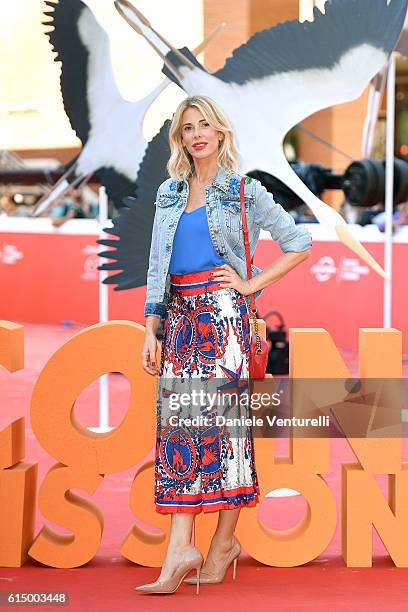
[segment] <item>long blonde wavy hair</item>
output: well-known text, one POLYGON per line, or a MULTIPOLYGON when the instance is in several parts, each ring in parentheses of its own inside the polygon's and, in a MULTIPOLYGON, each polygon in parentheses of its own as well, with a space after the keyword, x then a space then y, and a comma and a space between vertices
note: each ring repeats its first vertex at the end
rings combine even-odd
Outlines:
POLYGON ((171 153, 167 166, 167 170, 171 178, 178 180, 186 180, 194 173, 195 169, 193 159, 187 150, 183 145, 181 137, 181 124, 183 112, 188 108, 194 107, 200 111, 208 123, 215 129, 224 135, 219 147, 217 162, 226 172, 231 172, 236 171, 239 155, 232 126, 227 116, 214 100, 206 96, 200 95, 186 97, 178 106, 173 116, 171 125, 169 131, 169 141, 171 153))

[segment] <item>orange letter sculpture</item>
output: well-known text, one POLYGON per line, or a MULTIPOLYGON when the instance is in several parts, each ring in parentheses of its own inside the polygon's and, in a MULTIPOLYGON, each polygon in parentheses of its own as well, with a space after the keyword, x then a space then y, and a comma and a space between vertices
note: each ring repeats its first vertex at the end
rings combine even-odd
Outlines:
MULTIPOLYGON (((401 424, 402 406, 401 402, 402 396, 401 389, 394 384, 395 392, 393 397, 384 399, 391 407, 395 424, 389 432, 391 437, 386 437, 388 423, 375 423, 376 413, 371 420, 372 438, 350 438, 349 442, 360 463, 342 464, 342 508, 343 557, 348 567, 370 567, 372 563, 372 530, 375 526, 396 567, 408 567, 408 550, 406 544, 408 536, 408 478, 407 463, 402 463, 402 428, 401 424), (374 478, 374 474, 388 474, 388 503, 381 492, 374 478), (384 428, 384 437, 380 437, 382 425, 384 428)), ((402 379, 402 340, 400 331, 391 329, 361 329, 360 334, 360 373, 363 378, 394 379, 402 379)))
MULTIPOLYGON (((7 567, 20 567, 27 559, 27 553, 33 538, 36 506, 37 463, 27 463, 23 461, 25 453, 25 418, 21 417, 13 422, 0 432, 0 566, 7 567)), ((0 366, 4 366, 8 371, 13 372, 23 369, 24 365, 24 328, 20 325, 5 321, 0 321, 0 366)))
MULTIPOLYGON (((40 374, 32 395, 31 420, 33 430, 40 444, 56 461, 45 477, 39 491, 39 507, 44 516, 70 530, 72 534, 63 536, 44 525, 33 542, 37 464, 24 463, 24 418, 17 420, 0 432, 0 566, 17 567, 26 561, 27 554, 44 564, 55 567, 77 567, 92 559, 99 547, 103 529, 103 514, 95 504, 71 492, 72 487, 93 495, 105 475, 138 466, 130 492, 130 506, 138 520, 123 540, 121 553, 131 561, 148 566, 160 566, 166 546, 170 519, 155 512, 153 495, 154 461, 144 459, 155 446, 157 378, 148 377, 140 365, 140 355, 144 338, 144 326, 128 321, 112 321, 88 327, 74 336, 52 356, 40 374), (91 431, 76 420, 73 411, 76 399, 91 382, 107 372, 121 372, 129 382, 131 391, 128 409, 121 423, 112 431, 102 434, 91 431)), ((297 526, 285 531, 268 528, 258 520, 258 507, 244 509, 236 531, 246 551, 254 558, 268 565, 287 567, 304 564, 320 555, 333 538, 337 517, 335 499, 323 476, 330 471, 330 438, 291 438, 289 457, 275 457, 274 439, 255 439, 255 460, 262 494, 283 487, 291 487, 303 495, 307 503, 306 515, 297 526)), ((376 422, 375 408, 367 405, 372 437, 347 439, 359 462, 343 465, 342 482, 343 557, 349 567, 370 566, 372 557, 372 527, 376 527, 396 566, 407 567, 408 559, 405 543, 408 532, 408 468, 402 461, 401 423, 385 431, 388 436, 381 439, 376 433, 381 424, 376 422), (389 474, 389 502, 385 500, 374 479, 375 474, 389 474)), ((331 410, 346 433, 350 410, 344 410, 344 381, 352 377, 329 335, 324 329, 291 329, 290 375, 292 386, 292 415, 303 416, 331 410), (330 395, 321 395, 312 379, 331 379, 330 395), (308 397, 303 392, 311 380, 308 397)), ((401 378, 401 334, 397 330, 363 329, 360 333, 360 374, 367 397, 370 392, 368 379, 401 378)), ((23 368, 23 327, 0 321, 0 364, 13 371, 23 368)), ((211 513, 196 516, 196 542, 205 554, 218 515, 211 513)), ((386 402, 401 415, 400 397, 397 393, 386 402)))
POLYGON ((155 412, 155 398, 153 384, 140 367, 140 356, 145 329, 138 324, 127 321, 111 321, 89 327, 75 335, 53 355, 44 368, 34 389, 31 408, 31 420, 34 433, 44 449, 59 462, 48 472, 41 486, 39 497, 41 513, 67 527, 74 533, 68 539, 44 527, 37 536, 29 552, 30 556, 43 563, 56 567, 73 567, 84 564, 94 556, 99 547, 103 526, 101 511, 93 504, 69 492, 70 488, 82 488, 89 493, 95 492, 104 475, 124 470, 134 465, 149 452, 154 442, 155 412), (130 384, 131 392, 128 410, 122 422, 111 432, 104 434, 92 432, 76 421, 72 413, 76 398, 89 383, 107 372, 120 372, 126 376, 130 384))

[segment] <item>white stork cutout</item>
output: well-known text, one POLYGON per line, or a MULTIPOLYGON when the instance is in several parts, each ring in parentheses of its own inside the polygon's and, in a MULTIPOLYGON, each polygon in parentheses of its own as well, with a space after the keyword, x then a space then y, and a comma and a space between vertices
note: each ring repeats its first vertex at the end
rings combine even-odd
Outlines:
POLYGON ((314 8, 314 22, 286 22, 257 33, 235 50, 222 69, 210 75, 197 61, 188 49, 178 50, 150 25, 147 19, 127 0, 115 0, 115 5, 120 13, 156 50, 164 60, 163 72, 181 87, 189 95, 209 95, 222 106, 233 124, 241 154, 240 169, 243 173, 256 169, 268 172, 283 182, 305 202, 322 225, 335 230, 340 240, 385 279, 384 270, 351 233, 346 222, 338 212, 315 196, 292 170, 284 155, 283 140, 288 131, 310 115, 325 108, 358 98, 372 79, 386 63, 400 36, 407 9, 407 0, 351 0, 327 0, 324 13, 314 8))
MULTIPOLYGON (((142 130, 143 121, 149 106, 171 82, 167 77, 150 93, 142 99, 135 101, 124 100, 119 90, 112 67, 109 37, 88 6, 80 0, 46 0, 46 4, 54 10, 45 12, 51 19, 43 24, 54 28, 46 33, 57 55, 55 60, 62 62, 61 87, 65 109, 72 127, 84 146, 79 156, 72 161, 66 173, 51 190, 37 205, 34 216, 44 213, 56 199, 98 170, 101 182, 107 186, 108 192, 116 205, 120 206, 123 198, 134 193, 139 167, 148 145, 142 130)), ((198 55, 225 24, 221 24, 193 51, 198 55)))

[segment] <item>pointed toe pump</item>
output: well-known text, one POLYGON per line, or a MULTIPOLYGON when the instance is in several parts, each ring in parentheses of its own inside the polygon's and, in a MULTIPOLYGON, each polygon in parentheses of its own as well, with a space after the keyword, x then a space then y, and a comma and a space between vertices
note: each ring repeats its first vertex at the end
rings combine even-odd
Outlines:
POLYGON ((237 566, 238 560, 241 550, 240 542, 234 536, 234 544, 223 566, 217 569, 216 572, 210 574, 206 572, 202 572, 196 577, 192 576, 184 580, 189 584, 197 584, 197 581, 202 584, 213 584, 220 583, 224 580, 228 567, 233 563, 233 580, 236 580, 237 566))
POLYGON ((134 589, 140 592, 152 594, 171 594, 175 592, 189 572, 196 569, 196 578, 194 584, 198 585, 195 593, 199 594, 199 585, 201 581, 200 576, 200 570, 203 563, 203 558, 199 549, 195 546, 190 549, 180 554, 178 562, 171 577, 165 580, 156 580, 155 582, 134 587, 134 589))

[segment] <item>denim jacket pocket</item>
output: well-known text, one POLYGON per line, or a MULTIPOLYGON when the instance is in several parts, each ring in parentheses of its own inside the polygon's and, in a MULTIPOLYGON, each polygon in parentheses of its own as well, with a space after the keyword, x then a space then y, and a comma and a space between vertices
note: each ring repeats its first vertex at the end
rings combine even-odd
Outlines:
MULTIPOLYGON (((243 235, 243 228, 240 196, 228 194, 220 196, 220 207, 225 229, 227 236, 226 236, 233 250, 239 244, 244 244, 243 235)), ((247 219, 247 223, 249 226, 251 216, 253 212, 254 197, 245 195, 244 200, 247 219)))
MULTIPOLYGON (((170 193, 162 193, 157 202, 158 216, 158 220, 159 234, 161 235, 163 229, 166 225, 168 221, 173 217, 173 213, 176 209, 176 205, 179 201, 180 197, 178 194, 170 193)), ((163 236, 159 236, 159 240, 161 240, 163 236)))

